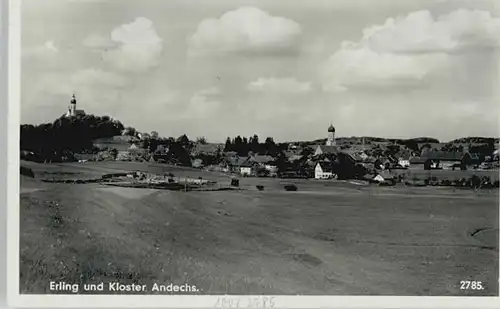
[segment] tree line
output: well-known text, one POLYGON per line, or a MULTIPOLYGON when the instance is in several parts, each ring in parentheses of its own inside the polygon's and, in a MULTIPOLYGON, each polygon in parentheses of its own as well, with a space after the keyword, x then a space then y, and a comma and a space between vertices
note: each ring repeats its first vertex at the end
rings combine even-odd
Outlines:
POLYGON ((122 123, 107 116, 100 117, 92 115, 83 115, 85 116, 65 117, 61 117, 57 119, 52 123, 46 123, 38 125, 33 125, 25 124, 20 126, 20 149, 26 151, 34 153, 41 160, 59 161, 66 157, 70 157, 74 153, 90 153, 94 151, 93 139, 102 138, 106 138, 121 134, 124 127, 122 123))

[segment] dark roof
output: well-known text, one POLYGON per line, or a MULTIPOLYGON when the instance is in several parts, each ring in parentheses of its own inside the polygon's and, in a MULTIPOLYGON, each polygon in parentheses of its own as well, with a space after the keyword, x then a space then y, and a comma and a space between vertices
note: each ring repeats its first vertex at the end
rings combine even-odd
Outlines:
POLYGON ((251 160, 260 164, 264 164, 267 163, 275 161, 273 160, 275 159, 271 156, 267 155, 256 155, 252 157, 251 160))
POLYGON ((319 162, 316 164, 319 164, 323 172, 333 172, 333 168, 332 168, 331 164, 330 164, 326 162, 319 162))
POLYGON ((322 153, 337 153, 339 152, 339 148, 340 147, 336 146, 319 145, 317 146, 321 149, 322 153))
POLYGON ((399 160, 410 160, 411 156, 409 153, 403 153, 405 154, 401 154, 399 157, 399 160))
POLYGON ((414 157, 410 158, 410 164, 421 164, 425 163, 425 162, 427 159, 420 157, 414 157))
POLYGON ((462 159, 467 153, 462 152, 458 152, 438 151, 428 151, 422 155, 422 159, 423 158, 427 160, 432 160, 451 161, 461 161, 462 159))
POLYGON ((231 157, 227 159, 229 165, 238 167, 243 165, 244 163, 248 161, 248 158, 246 157, 231 157))
POLYGON ((204 153, 208 154, 215 153, 220 149, 222 148, 222 145, 221 144, 209 143, 207 144, 196 144, 192 152, 195 153, 204 153))

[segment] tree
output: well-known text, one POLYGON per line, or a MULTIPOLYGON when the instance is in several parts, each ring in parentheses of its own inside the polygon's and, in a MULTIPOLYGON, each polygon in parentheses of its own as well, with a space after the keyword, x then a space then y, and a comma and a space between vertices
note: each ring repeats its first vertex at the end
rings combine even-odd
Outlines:
POLYGON ((196 142, 198 144, 207 144, 206 138, 204 137, 197 137, 196 142))
POLYGON ((243 139, 238 135, 234 140, 234 151, 235 151, 240 155, 242 155, 244 153, 243 144, 243 139))
POLYGON ((250 143, 250 147, 249 147, 252 152, 257 153, 260 151, 260 147, 258 135, 254 134, 252 138, 251 136, 250 143))
POLYGON ((182 135, 177 138, 176 142, 185 147, 188 146, 188 145, 190 141, 186 134, 184 134, 182 135))
POLYGON ((225 143, 224 152, 228 152, 233 150, 233 145, 230 138, 228 136, 225 143))
POLYGON ((154 139, 158 139, 159 135, 157 131, 152 131, 151 134, 151 138, 154 139))

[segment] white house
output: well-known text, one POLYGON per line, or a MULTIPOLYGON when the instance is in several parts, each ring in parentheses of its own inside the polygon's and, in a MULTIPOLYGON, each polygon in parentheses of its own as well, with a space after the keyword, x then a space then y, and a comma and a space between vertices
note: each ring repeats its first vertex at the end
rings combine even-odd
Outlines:
POLYGON ((403 167, 409 167, 410 165, 410 156, 404 155, 405 156, 401 156, 398 160, 398 164, 403 167))
POLYGON ((315 167, 315 179, 330 179, 334 177, 333 171, 331 166, 328 164, 322 162, 318 162, 315 167))
POLYGON ((252 173, 252 167, 245 166, 241 166, 240 169, 240 174, 243 176, 250 176, 252 173))

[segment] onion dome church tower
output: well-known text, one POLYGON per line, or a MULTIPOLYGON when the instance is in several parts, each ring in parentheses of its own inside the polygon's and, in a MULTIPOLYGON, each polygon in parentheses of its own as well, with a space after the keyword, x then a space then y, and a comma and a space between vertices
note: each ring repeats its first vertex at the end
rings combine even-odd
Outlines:
POLYGON ((84 110, 77 110, 76 107, 77 102, 75 94, 73 94, 68 107, 68 112, 66 113, 66 117, 71 117, 79 115, 85 115, 85 114, 84 110))
POLYGON ((328 146, 336 146, 335 137, 335 127, 334 129, 333 125, 329 125, 331 126, 328 129, 328 134, 326 142, 327 147, 328 146))

